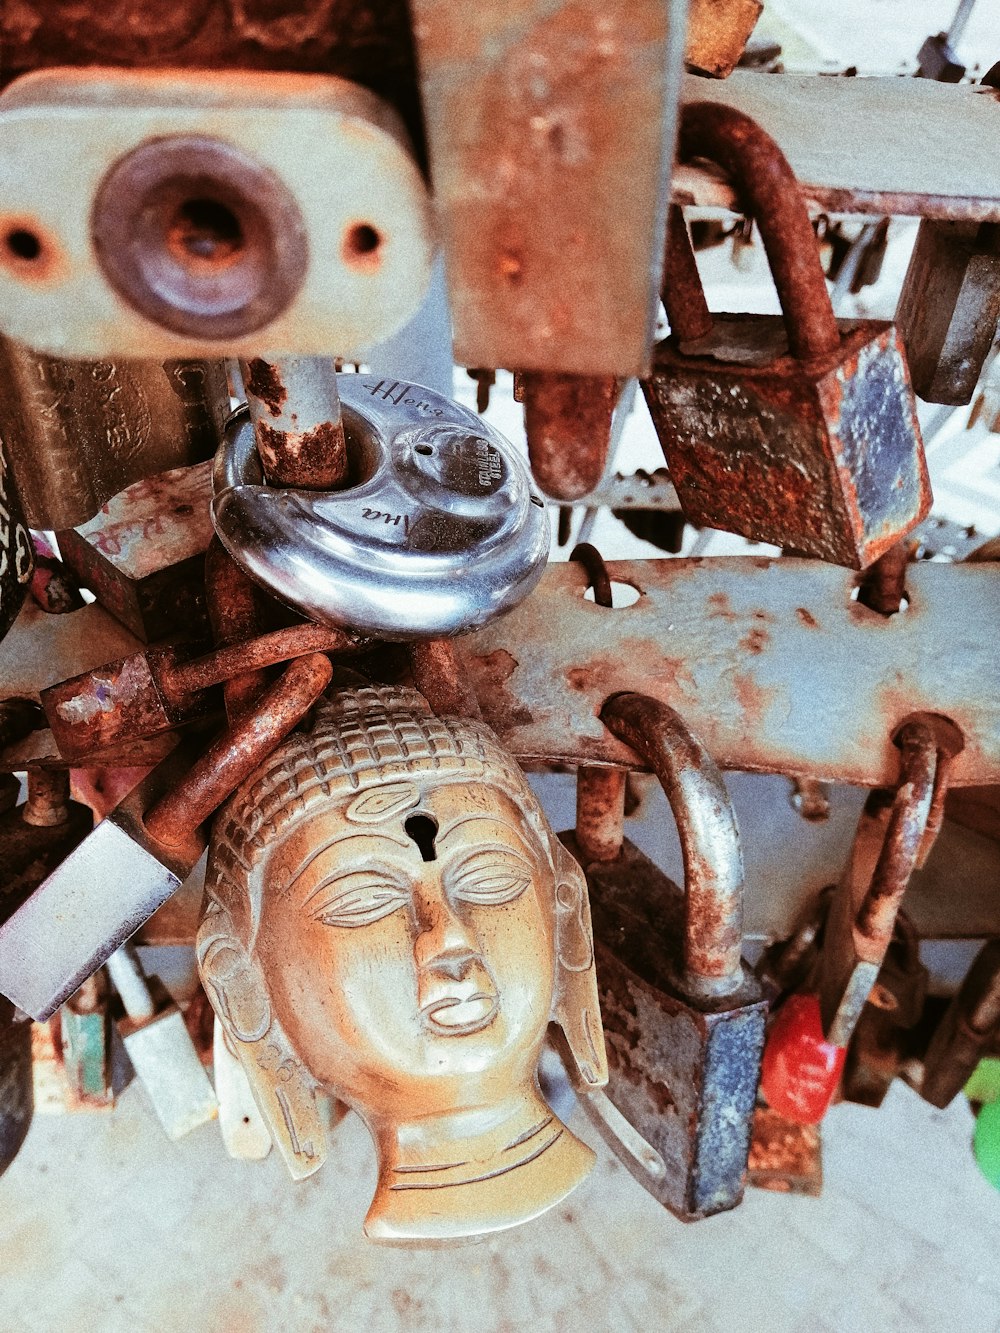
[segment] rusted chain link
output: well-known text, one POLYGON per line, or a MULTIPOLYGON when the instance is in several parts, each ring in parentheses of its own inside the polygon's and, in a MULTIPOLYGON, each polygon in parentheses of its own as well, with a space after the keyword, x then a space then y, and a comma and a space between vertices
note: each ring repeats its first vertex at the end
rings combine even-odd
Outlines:
POLYGON ((855 920, 855 935, 859 956, 866 961, 881 962, 888 948, 899 907, 913 871, 924 863, 942 826, 951 763, 964 745, 960 730, 948 720, 927 715, 911 719, 901 727, 894 739, 901 752, 901 771, 881 849, 870 884, 855 920))
POLYGON ((931 809, 938 761, 938 748, 934 731, 922 722, 913 722, 904 727, 896 741, 901 751, 901 779, 896 791, 882 846, 870 885, 856 917, 855 935, 859 956, 866 961, 881 962, 889 945, 898 910, 918 858, 931 809))
POLYGON ((333 653, 361 651, 371 642, 342 630, 308 623, 277 630, 259 636, 249 641, 220 648, 198 658, 166 667, 162 675, 162 687, 172 702, 180 702, 188 696, 223 682, 232 677, 251 672, 256 673, 266 667, 318 652, 333 653))

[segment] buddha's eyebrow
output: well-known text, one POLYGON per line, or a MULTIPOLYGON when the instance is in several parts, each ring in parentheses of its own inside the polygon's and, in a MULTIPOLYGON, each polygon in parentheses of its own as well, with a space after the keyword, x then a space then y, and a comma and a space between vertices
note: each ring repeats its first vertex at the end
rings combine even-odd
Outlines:
POLYGON ((314 850, 290 877, 289 884, 296 882, 312 865, 316 859, 334 847, 345 846, 353 842, 362 841, 370 843, 373 838, 389 842, 405 850, 410 850, 411 844, 408 839, 396 836, 383 829, 373 830, 342 835, 332 838, 314 850))
POLYGON ((436 841, 439 846, 467 824, 477 822, 487 822, 500 825, 516 837, 523 847, 533 856, 539 855, 539 849, 531 844, 513 824, 495 814, 484 811, 460 815, 450 824, 439 832, 436 841))

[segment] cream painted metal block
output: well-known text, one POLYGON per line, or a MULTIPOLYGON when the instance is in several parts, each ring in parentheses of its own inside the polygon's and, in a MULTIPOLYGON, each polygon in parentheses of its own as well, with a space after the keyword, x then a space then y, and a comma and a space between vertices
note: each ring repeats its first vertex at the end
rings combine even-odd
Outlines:
POLYGON ((352 358, 396 331, 416 311, 429 281, 432 245, 428 195, 395 112, 371 93, 339 78, 285 74, 107 70, 48 70, 19 79, 0 99, 0 322, 5 333, 49 354, 80 357, 181 356, 192 352, 337 354, 352 358))

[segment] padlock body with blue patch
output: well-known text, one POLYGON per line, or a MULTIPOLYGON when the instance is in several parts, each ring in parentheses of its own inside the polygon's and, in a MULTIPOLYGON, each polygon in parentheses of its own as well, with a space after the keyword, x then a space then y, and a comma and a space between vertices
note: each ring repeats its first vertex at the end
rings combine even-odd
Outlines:
POLYGON ((789 355, 784 320, 780 316, 713 314, 713 332, 682 350, 673 337, 656 347, 653 373, 643 386, 672 480, 688 521, 852 568, 865 568, 908 533, 928 514, 932 498, 913 392, 900 337, 894 325, 876 321, 838 321, 841 337, 838 351, 805 363, 789 355))
POLYGON ((626 838, 615 861, 587 863, 574 834, 560 835, 572 854, 584 864, 591 902, 599 993, 609 1066, 608 1098, 661 1158, 665 1169, 659 1180, 633 1169, 628 1156, 619 1156, 655 1198, 684 1220, 696 1220, 734 1207, 742 1200, 768 1008, 759 983, 744 965, 740 988, 717 998, 687 996, 677 982, 683 974, 684 892, 626 838))

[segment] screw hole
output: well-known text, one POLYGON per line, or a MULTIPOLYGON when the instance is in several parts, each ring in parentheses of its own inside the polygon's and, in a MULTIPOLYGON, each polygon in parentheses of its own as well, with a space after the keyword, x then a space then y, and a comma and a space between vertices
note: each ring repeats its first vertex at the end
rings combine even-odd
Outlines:
MULTIPOLYGON (((612 580, 610 584, 612 599, 611 609, 623 609, 634 605, 642 595, 640 591, 632 585, 612 580)), ((588 586, 583 595, 585 599, 591 602, 595 601, 594 589, 588 586)))
POLYGON ((8 232, 5 238, 6 246, 11 254, 22 261, 33 262, 40 258, 42 251, 42 243, 37 234, 25 228, 15 228, 8 232))
POLYGON ((852 589, 850 595, 850 601, 866 606, 876 614, 888 619, 897 614, 905 613, 910 606, 910 599, 907 593, 901 594, 897 610, 882 611, 868 605, 866 601, 861 598, 862 587, 856 585, 852 589))
POLYGON ((359 223, 350 227, 345 236, 343 248, 344 256, 348 263, 370 262, 376 255, 382 243, 382 236, 376 228, 366 223, 359 223))

